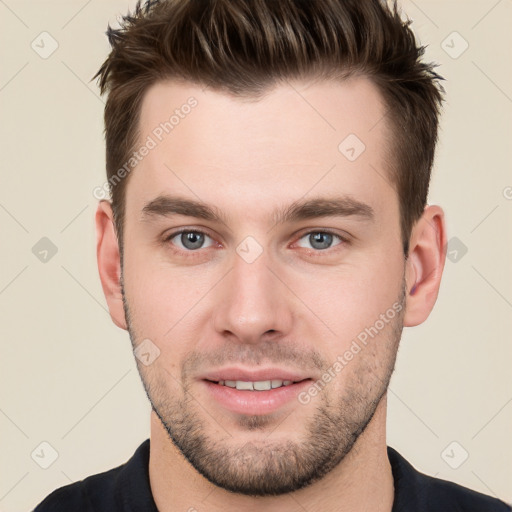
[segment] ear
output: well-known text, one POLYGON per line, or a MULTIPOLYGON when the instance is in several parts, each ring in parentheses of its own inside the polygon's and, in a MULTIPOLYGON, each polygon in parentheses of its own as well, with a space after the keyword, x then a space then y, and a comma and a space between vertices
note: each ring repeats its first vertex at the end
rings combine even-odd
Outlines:
POLYGON ((425 208, 424 212, 412 229, 410 240, 409 254, 406 264, 406 282, 407 286, 406 307, 404 319, 404 326, 409 327, 421 324, 427 319, 436 302, 440 285, 445 262, 446 246, 446 230, 443 210, 438 206, 433 205, 425 208))
POLYGON ((117 236, 115 231, 113 213, 110 202, 105 200, 101 200, 98 206, 95 217, 97 241, 97 260, 100 278, 103 290, 109 309, 112 320, 120 328, 127 330, 127 326, 123 307, 121 287, 121 272, 120 255, 117 236))

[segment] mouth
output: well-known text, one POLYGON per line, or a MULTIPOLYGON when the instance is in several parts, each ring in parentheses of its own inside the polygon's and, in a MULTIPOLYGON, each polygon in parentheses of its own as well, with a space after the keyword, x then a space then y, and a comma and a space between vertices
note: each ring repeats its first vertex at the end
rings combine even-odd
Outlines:
POLYGON ((266 391, 296 384, 305 380, 312 380, 310 379, 302 379, 297 381, 277 379, 253 381, 243 380, 221 380, 217 381, 205 379, 207 381, 221 386, 225 386, 242 391, 266 391))
POLYGON ((205 377, 200 381, 205 387, 209 397, 214 400, 210 403, 237 414, 262 415, 299 405, 298 394, 313 383, 313 378, 283 371, 272 370, 253 372, 244 372, 237 370, 226 370, 205 377))

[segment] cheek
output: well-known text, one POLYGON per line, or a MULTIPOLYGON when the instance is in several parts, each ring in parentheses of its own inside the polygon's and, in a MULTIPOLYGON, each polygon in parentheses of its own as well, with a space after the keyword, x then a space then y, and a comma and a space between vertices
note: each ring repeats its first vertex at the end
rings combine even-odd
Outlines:
POLYGON ((140 367, 147 381, 154 389, 171 387, 175 388, 181 380, 181 363, 189 351, 194 349, 194 344, 197 321, 194 317, 194 306, 201 297, 196 298, 198 290, 190 286, 190 280, 174 279, 170 272, 164 272, 151 268, 146 260, 145 264, 141 262, 132 268, 126 265, 125 292, 130 312, 130 330, 137 343, 146 343, 146 339, 151 340, 151 347, 157 346, 158 356, 151 365, 140 367))
POLYGON ((391 261, 383 261, 377 264, 348 269, 342 273, 339 271, 332 274, 331 278, 316 282, 317 286, 311 289, 307 301, 314 305, 312 308, 316 315, 336 334, 323 336, 316 330, 312 332, 318 342, 317 347, 328 362, 332 378, 327 399, 336 401, 338 397, 375 397, 382 389, 382 384, 393 365, 399 339, 399 329, 402 324, 401 315, 402 267, 396 264, 396 257, 393 269, 391 261))
POLYGON ((386 250, 373 254, 368 254, 356 263, 322 271, 313 276, 296 275, 293 279, 295 283, 294 292, 307 304, 318 319, 330 329, 326 331, 331 347, 339 354, 360 333, 366 328, 372 326, 384 314, 398 302, 402 290, 403 264, 395 252, 392 256, 384 256, 386 250))
POLYGON ((183 338, 180 334, 193 329, 197 322, 197 315, 201 309, 201 301, 215 282, 213 272, 205 268, 200 271, 198 266, 187 269, 179 269, 148 255, 139 254, 135 251, 126 251, 127 256, 124 263, 124 272, 125 292, 130 309, 131 325, 136 332, 138 338, 145 337, 156 340, 164 347, 170 340, 183 338))

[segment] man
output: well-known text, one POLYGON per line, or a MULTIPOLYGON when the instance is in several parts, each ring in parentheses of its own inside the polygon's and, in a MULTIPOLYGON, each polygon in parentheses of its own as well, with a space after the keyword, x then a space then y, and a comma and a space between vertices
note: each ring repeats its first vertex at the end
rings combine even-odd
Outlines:
POLYGON ((152 406, 151 436, 125 465, 54 491, 36 510, 264 511, 511 511, 504 502, 418 472, 386 442, 386 392, 393 371, 402 328, 423 323, 435 304, 443 271, 446 236, 443 209, 426 203, 443 92, 432 66, 421 61, 423 51, 397 11, 376 0, 210 0, 173 0, 141 4, 117 29, 107 31, 113 50, 98 73, 102 92, 108 94, 105 113, 108 182, 113 202, 101 201, 96 214, 98 266, 112 321, 130 334, 142 381, 152 406))

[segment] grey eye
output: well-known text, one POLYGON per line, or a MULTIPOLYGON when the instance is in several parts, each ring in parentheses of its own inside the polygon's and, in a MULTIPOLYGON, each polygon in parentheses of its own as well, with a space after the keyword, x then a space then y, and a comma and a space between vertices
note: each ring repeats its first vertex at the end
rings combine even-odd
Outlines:
POLYGON ((170 241, 182 249, 189 251, 197 250, 212 245, 212 240, 209 236, 204 233, 197 231, 184 231, 180 233, 176 233, 173 237, 171 237, 170 241), (209 240, 209 244, 204 245, 207 240, 209 240))
MULTIPOLYGON (((336 235, 326 232, 318 231, 316 232, 311 232, 303 236, 300 240, 306 240, 309 246, 299 243, 300 247, 312 248, 318 250, 323 250, 328 249, 333 246, 333 241, 337 238, 339 241, 338 243, 341 243, 341 238, 336 235)), ((338 245, 337 243, 334 245, 338 245)))

